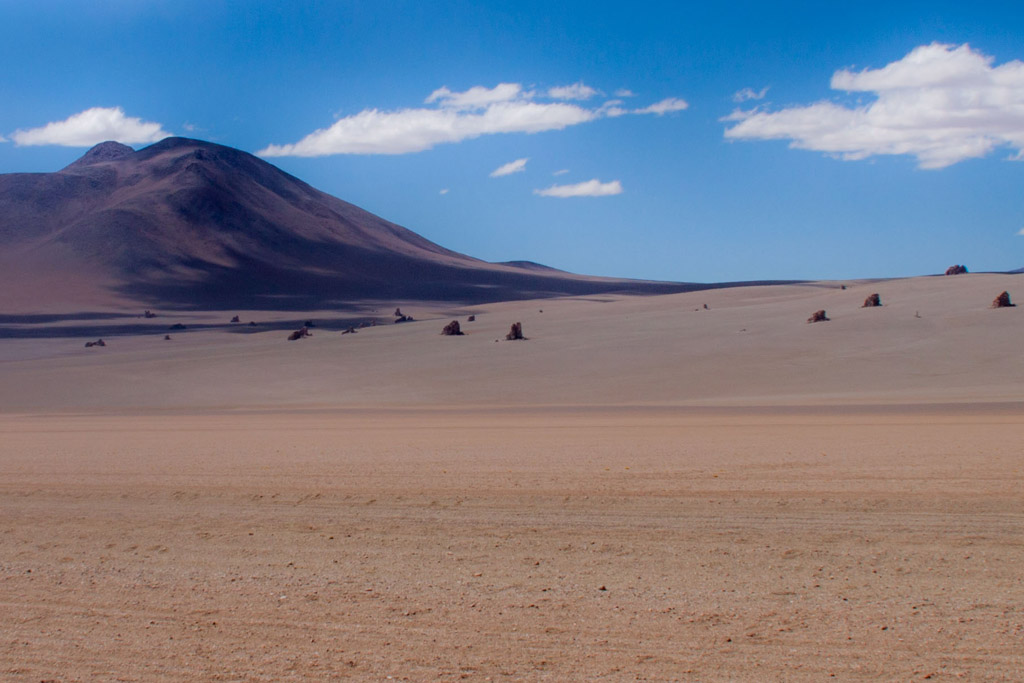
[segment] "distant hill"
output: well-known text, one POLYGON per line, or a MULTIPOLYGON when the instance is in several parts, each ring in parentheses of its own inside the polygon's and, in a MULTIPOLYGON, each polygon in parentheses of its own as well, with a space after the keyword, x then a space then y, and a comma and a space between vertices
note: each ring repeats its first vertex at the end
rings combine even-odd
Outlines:
POLYGON ((590 277, 571 274, 529 262, 488 263, 441 247, 417 234, 316 189, 251 154, 227 147, 193 139, 169 138, 138 151, 115 142, 102 143, 59 172, 0 175, 0 267, 7 279, 0 287, 15 288, 42 304, 64 283, 114 293, 124 300, 155 306, 195 309, 244 308, 295 310, 332 306, 365 299, 476 302, 611 292, 664 293, 701 288, 697 285, 590 277))

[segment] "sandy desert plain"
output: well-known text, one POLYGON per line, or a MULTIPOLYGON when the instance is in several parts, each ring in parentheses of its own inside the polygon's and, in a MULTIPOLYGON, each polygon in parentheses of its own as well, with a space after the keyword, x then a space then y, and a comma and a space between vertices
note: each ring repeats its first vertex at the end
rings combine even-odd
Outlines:
POLYGON ((340 316, 330 311, 158 313, 158 319, 5 317, 0 354, 0 679, 7 681, 590 680, 1021 680, 1024 655, 1024 308, 989 309, 999 291, 1024 298, 1023 275, 971 274, 883 281, 742 287, 647 297, 599 296, 454 307, 391 301, 366 304, 385 324, 346 335, 324 323, 340 316), (321 323, 310 338, 288 343, 283 329, 232 330, 226 320, 237 313, 248 319, 310 318, 321 323), (105 348, 82 347, 106 326, 140 325, 136 334, 107 336, 105 348), (457 317, 467 335, 442 338, 441 326, 457 317), (398 304, 418 322, 390 325, 390 311, 398 304), (503 340, 514 321, 522 321, 527 341, 503 340), (805 324, 816 309, 827 309, 831 322, 805 324), (871 292, 881 293, 882 308, 859 307, 871 292), (189 326, 165 342, 166 326, 179 322, 189 326))

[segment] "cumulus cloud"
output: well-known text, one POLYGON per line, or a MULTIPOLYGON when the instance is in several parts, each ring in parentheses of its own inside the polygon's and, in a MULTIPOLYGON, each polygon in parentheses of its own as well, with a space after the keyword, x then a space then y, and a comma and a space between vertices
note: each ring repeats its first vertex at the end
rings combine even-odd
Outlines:
POLYGON ((567 86, 553 87, 548 90, 548 96, 555 99, 566 100, 586 100, 598 94, 598 91, 580 82, 567 86))
POLYGON ((528 158, 521 158, 503 165, 493 171, 490 175, 490 177, 500 177, 524 171, 528 160, 528 158))
POLYGON ((756 91, 751 88, 747 87, 735 93, 732 98, 734 102, 739 103, 751 100, 760 100, 765 97, 770 87, 765 87, 759 91, 756 91))
POLYGON ((655 114, 660 116, 666 113, 679 111, 687 109, 689 105, 686 101, 679 98, 668 98, 644 108, 636 109, 631 113, 640 114, 655 114))
POLYGON ((994 59, 964 45, 957 46, 936 43, 916 48, 903 58, 880 69, 839 70, 832 76, 831 88, 848 92, 873 92, 874 102, 850 107, 826 101, 775 111, 736 111, 724 120, 736 123, 724 132, 727 139, 788 139, 792 148, 825 152, 846 160, 859 160, 878 155, 913 155, 922 169, 940 169, 970 158, 984 157, 998 147, 1007 146, 1016 152, 1010 158, 1024 159, 1024 63, 1016 60, 993 67, 994 59))
MULTIPOLYGON (((444 86, 430 94, 424 103, 434 106, 384 111, 369 109, 337 120, 329 127, 317 130, 293 144, 271 144, 257 153, 266 157, 289 156, 311 157, 338 154, 403 154, 428 150, 439 144, 460 142, 486 135, 506 133, 534 133, 557 130, 621 113, 658 114, 685 108, 686 102, 672 98, 646 108, 624 112, 615 107, 590 108, 565 101, 542 101, 543 97, 514 83, 502 83, 492 88, 477 86, 463 92, 454 92, 444 86)), ((580 83, 564 89, 588 88, 580 83)))
POLYGON ((25 130, 17 130, 11 136, 17 146, 57 145, 72 147, 89 147, 104 141, 114 140, 126 144, 155 142, 170 136, 159 123, 141 121, 140 117, 127 117, 121 107, 106 108, 95 107, 73 115, 62 121, 48 123, 42 127, 25 130))
POLYGON ((577 197, 592 197, 616 195, 620 194, 624 191, 619 180, 603 183, 596 179, 569 185, 554 185, 548 188, 533 190, 536 195, 562 198, 577 197))

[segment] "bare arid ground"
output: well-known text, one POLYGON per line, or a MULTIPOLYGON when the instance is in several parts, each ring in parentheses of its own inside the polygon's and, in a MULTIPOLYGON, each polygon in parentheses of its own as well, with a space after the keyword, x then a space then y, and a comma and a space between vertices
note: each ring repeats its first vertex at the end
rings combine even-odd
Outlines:
POLYGON ((113 338, 103 349, 83 349, 75 339, 0 339, 0 679, 15 681, 258 681, 355 679, 446 680, 1016 680, 1024 668, 1024 363, 1021 309, 990 311, 986 305, 1012 278, 972 276, 850 287, 760 288, 646 298, 525 302, 477 307, 464 339, 437 336, 450 311, 436 310, 423 322, 287 342, 279 331, 237 336, 220 331, 113 338), (523 320, 526 342, 493 342, 512 320, 523 320), (886 308, 859 310, 865 294, 880 290, 886 308), (804 317, 826 307, 833 322, 806 325, 804 317))

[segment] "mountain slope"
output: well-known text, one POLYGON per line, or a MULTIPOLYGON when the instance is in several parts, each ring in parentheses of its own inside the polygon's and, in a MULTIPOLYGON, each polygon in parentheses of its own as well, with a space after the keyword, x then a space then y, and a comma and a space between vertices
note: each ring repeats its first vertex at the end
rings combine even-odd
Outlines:
MULTIPOLYGON (((181 138, 169 138, 138 151, 114 142, 102 143, 57 173, 0 175, 0 251, 8 264, 21 264, 22 287, 36 275, 72 272, 128 299, 152 305, 198 309, 228 307, 294 309, 327 306, 363 299, 445 300, 473 302, 614 291, 657 292, 681 291, 695 286, 578 276, 524 262, 492 264, 445 249, 406 229, 320 191, 248 153, 212 143, 181 138)), ((48 293, 41 288, 35 295, 44 300, 48 293)))

